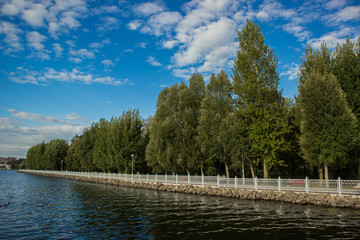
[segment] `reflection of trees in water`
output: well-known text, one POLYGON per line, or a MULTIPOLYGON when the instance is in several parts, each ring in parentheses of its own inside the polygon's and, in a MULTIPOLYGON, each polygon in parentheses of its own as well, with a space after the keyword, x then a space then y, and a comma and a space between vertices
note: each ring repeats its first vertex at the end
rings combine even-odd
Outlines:
POLYGON ((78 194, 80 219, 86 219, 89 230, 103 236, 110 233, 114 236, 134 237, 135 236, 162 238, 170 237, 175 238, 194 238, 208 234, 213 238, 236 237, 240 232, 242 237, 249 238, 269 236, 273 239, 289 236, 296 239, 301 239, 323 235, 335 236, 339 237, 344 228, 348 228, 348 236, 352 236, 360 226, 360 213, 355 215, 351 209, 325 208, 308 205, 302 205, 268 201, 257 201, 234 199, 230 198, 205 196, 140 189, 128 188, 106 185, 78 182, 72 186, 72 191, 78 194))

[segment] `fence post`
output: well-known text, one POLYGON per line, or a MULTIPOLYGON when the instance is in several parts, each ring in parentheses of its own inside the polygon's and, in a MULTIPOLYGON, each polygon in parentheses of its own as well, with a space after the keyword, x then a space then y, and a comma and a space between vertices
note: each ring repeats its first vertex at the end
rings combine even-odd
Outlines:
POLYGON ((235 190, 237 187, 237 176, 235 176, 234 181, 235 181, 234 185, 235 183, 235 190))
POLYGON ((255 185, 255 189, 257 192, 258 188, 258 179, 256 175, 254 185, 255 185))
POLYGON ((202 187, 204 184, 204 175, 202 173, 202 187))
POLYGON ((167 173, 165 173, 165 185, 167 182, 167 173))
POLYGON ((157 174, 155 174, 155 183, 157 183, 157 174))
POLYGON ((188 183, 190 186, 190 174, 188 174, 188 183))
POLYGON ((309 193, 309 183, 308 178, 306 175, 305 182, 305 187, 306 193, 309 193))
POLYGON ((219 175, 217 175, 217 186, 219 189, 220 186, 219 175))
POLYGON ((281 192, 281 178, 279 175, 278 180, 278 191, 281 192))
POLYGON ((178 184, 178 174, 176 174, 176 184, 178 184))
POLYGON ((338 177, 338 191, 340 196, 342 193, 342 184, 341 179, 342 178, 338 177))

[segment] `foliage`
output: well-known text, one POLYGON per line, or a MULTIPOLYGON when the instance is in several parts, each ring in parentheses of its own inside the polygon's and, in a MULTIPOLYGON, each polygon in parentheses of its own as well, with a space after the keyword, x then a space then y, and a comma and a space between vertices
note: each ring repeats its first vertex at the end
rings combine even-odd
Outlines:
POLYGON ((284 136, 290 131, 284 114, 286 106, 278 88, 279 75, 276 71, 277 59, 273 51, 264 43, 264 39, 259 26, 248 20, 244 29, 238 33, 238 38, 240 50, 237 51, 237 57, 234 62, 233 74, 234 90, 236 97, 237 113, 245 124, 242 124, 246 128, 242 131, 246 134, 246 140, 249 143, 248 156, 256 165, 262 162, 264 169, 264 177, 268 177, 268 169, 278 165, 284 165, 284 161, 279 158, 281 152, 289 149, 289 145, 284 136))
POLYGON ((344 167, 349 160, 347 157, 348 152, 356 140, 356 118, 349 108, 344 95, 336 78, 331 72, 320 73, 315 70, 311 70, 307 72, 305 81, 299 87, 299 102, 301 109, 301 133, 300 144, 304 159, 314 166, 322 167, 326 166, 333 167, 335 166, 344 167))

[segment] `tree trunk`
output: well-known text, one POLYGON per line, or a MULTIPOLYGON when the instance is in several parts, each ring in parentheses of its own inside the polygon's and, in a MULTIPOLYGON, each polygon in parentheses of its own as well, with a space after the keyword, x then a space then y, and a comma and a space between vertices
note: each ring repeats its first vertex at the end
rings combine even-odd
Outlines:
POLYGON ((319 170, 319 179, 322 180, 324 179, 323 170, 323 169, 319 167, 318 172, 319 170))
POLYGON ((245 165, 244 161, 245 163, 244 154, 243 152, 242 157, 242 177, 245 178, 245 166, 244 163, 245 165))
POLYGON ((266 162, 264 159, 263 168, 264 174, 264 178, 267 179, 268 177, 268 168, 266 164, 266 162))
POLYGON ((328 164, 326 163, 324 164, 325 176, 326 186, 328 189, 329 185, 329 181, 328 168, 328 164))
POLYGON ((187 171, 187 175, 190 175, 190 171, 189 170, 185 170, 187 171))
POLYGON ((201 176, 204 176, 204 169, 202 164, 201 166, 201 170, 200 168, 201 172, 201 176))
POLYGON ((229 167, 225 159, 225 168, 227 180, 227 184, 229 184, 229 167))
POLYGON ((255 179, 254 167, 253 166, 252 160, 248 161, 250 162, 250 167, 252 175, 252 178, 255 179))

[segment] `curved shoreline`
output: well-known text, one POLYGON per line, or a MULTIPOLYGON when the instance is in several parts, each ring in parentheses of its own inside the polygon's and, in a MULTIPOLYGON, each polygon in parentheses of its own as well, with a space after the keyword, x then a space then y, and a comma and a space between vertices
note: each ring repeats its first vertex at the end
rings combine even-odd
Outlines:
POLYGON ((70 179, 72 180, 96 183, 107 184, 125 187, 139 188, 156 190, 160 191, 177 192, 191 194, 214 196, 219 196, 250 200, 256 200, 277 201, 282 203, 307 204, 330 207, 342 207, 347 208, 360 209, 360 195, 343 195, 324 193, 309 193, 284 191, 258 190, 250 190, 234 188, 221 188, 210 186, 193 185, 183 184, 167 184, 159 183, 135 182, 116 179, 81 176, 58 175, 49 173, 32 173, 19 170, 20 173, 30 174, 49 177, 70 179))

